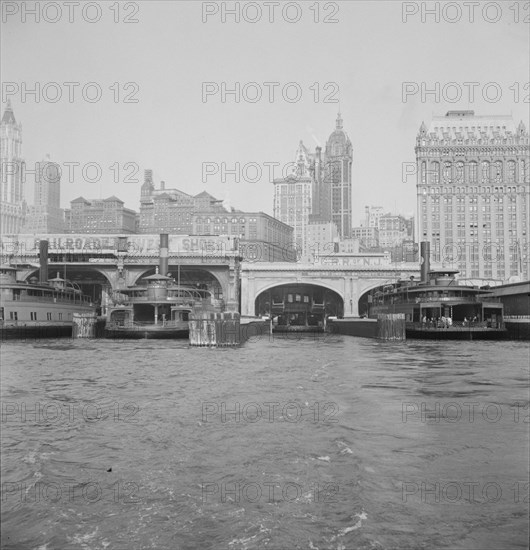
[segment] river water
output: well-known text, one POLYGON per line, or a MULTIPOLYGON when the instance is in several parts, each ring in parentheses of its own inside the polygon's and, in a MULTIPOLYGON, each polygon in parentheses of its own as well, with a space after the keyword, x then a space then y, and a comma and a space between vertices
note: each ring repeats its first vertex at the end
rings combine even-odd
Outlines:
POLYGON ((235 349, 190 349, 185 341, 46 340, 2 343, 2 549, 325 549, 442 548, 465 549, 528 548, 528 459, 529 455, 528 344, 523 342, 424 342, 390 343, 338 335, 291 339, 266 337, 235 349))

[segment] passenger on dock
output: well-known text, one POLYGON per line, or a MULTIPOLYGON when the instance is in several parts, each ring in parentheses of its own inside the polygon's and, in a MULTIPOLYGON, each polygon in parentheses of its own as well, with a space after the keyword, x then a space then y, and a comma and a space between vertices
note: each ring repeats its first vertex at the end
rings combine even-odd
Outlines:
POLYGON ((468 321, 467 317, 464 317, 463 324, 463 326, 467 326, 468 322, 468 321))
POLYGON ((447 319, 447 325, 448 327, 452 327, 453 321, 452 323, 452 319, 453 318, 449 317, 447 319))

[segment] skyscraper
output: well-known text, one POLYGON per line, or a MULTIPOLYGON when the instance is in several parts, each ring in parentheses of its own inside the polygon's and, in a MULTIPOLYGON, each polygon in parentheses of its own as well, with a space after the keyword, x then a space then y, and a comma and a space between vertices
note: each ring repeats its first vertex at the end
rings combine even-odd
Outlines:
POLYGON ((305 258, 308 254, 309 243, 307 237, 307 229, 310 215, 313 211, 314 179, 311 169, 312 164, 310 155, 301 141, 295 156, 295 167, 292 173, 285 178, 273 179, 274 191, 274 217, 286 224, 294 228, 293 238, 298 251, 299 258, 305 258))
POLYGON ((21 231, 25 233, 43 234, 48 233, 60 233, 64 231, 64 214, 60 206, 60 189, 61 171, 59 165, 50 160, 50 154, 44 160, 36 164, 34 190, 34 205, 29 208, 24 225, 21 231))
POLYGON ((529 279, 529 206, 530 198, 529 161, 529 135, 523 122, 516 124, 510 115, 477 116, 473 111, 450 111, 444 116, 434 117, 428 128, 423 122, 416 139, 417 187, 419 241, 430 240, 433 259, 460 270, 461 277, 506 280, 513 276, 529 279))
POLYGON ((22 125, 16 122, 9 99, 0 124, 0 206, 1 230, 2 234, 10 233, 15 234, 19 233, 24 221, 25 213, 25 206, 22 173, 22 125))
POLYGON ((326 144, 325 155, 325 172, 324 177, 331 189, 331 221, 336 223, 341 239, 351 238, 352 222, 352 172, 353 152, 352 143, 343 128, 343 120, 339 112, 336 122, 336 127, 330 136, 326 144))

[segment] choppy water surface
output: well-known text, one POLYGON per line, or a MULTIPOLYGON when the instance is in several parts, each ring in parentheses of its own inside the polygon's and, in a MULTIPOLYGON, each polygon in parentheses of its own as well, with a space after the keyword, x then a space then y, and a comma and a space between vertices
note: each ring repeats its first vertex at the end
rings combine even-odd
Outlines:
POLYGON ((185 341, 71 341, 9 342, 2 345, 2 548, 9 549, 259 549, 361 549, 404 548, 506 549, 528 547, 528 344, 515 342, 426 342, 386 343, 340 336, 295 341, 262 339, 234 350, 190 349, 185 341))

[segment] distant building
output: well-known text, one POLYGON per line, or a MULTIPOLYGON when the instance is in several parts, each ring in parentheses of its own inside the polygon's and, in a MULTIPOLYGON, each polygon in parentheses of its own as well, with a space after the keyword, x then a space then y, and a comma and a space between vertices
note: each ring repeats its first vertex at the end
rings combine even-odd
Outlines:
POLYGON ((45 160, 36 164, 34 190, 34 205, 29 207, 22 232, 30 234, 62 233, 64 230, 64 213, 60 206, 60 185, 61 173, 59 165, 51 161, 48 154, 45 160))
POLYGON ((351 238, 352 200, 352 163, 353 155, 351 142, 343 128, 343 121, 339 112, 336 122, 336 126, 326 143, 324 157, 321 147, 316 147, 315 152, 311 153, 301 140, 296 153, 293 172, 286 177, 274 180, 274 216, 294 228, 294 237, 300 258, 306 261, 314 257, 315 248, 322 243, 322 230, 327 237, 333 235, 331 242, 337 241, 331 227, 336 226, 339 240, 351 238))
POLYGON ((307 226, 308 255, 307 260, 310 261, 315 258, 329 254, 337 253, 339 249, 339 234, 337 226, 334 222, 310 222, 307 226))
POLYGON ((24 198, 24 190, 22 174, 23 167, 22 148, 22 125, 16 122, 10 100, 8 100, 7 105, 0 123, 0 228, 2 234, 18 234, 23 226, 26 213, 26 204, 24 198))
POLYGON ((530 138, 523 121, 516 125, 512 117, 508 115, 477 116, 473 111, 450 111, 444 116, 434 117, 429 126, 422 122, 416 140, 418 220, 419 241, 430 241, 433 259, 460 270, 462 278, 507 280, 517 276, 527 280, 530 274, 529 241, 529 223, 530 193, 529 162, 530 138))
POLYGON ((361 251, 361 247, 360 240, 355 238, 348 239, 344 239, 339 242, 338 252, 342 254, 357 254, 361 251))
POLYGON ((114 196, 104 199, 87 200, 83 197, 79 197, 71 202, 71 209, 65 211, 65 225, 67 233, 104 233, 113 234, 136 233, 136 212, 130 209, 124 208, 124 202, 114 196))
POLYGON ((288 225, 294 229, 294 242, 299 252, 299 257, 306 257, 309 253, 309 243, 307 234, 309 221, 309 217, 312 212, 313 186, 313 178, 310 170, 311 162, 306 150, 301 141, 296 157, 296 167, 290 175, 285 178, 273 179, 274 191, 274 201, 273 206, 275 218, 288 225))
POLYGON ((159 189, 155 189, 151 170, 145 170, 141 193, 140 222, 140 233, 162 233, 192 235, 226 235, 238 237, 243 259, 249 261, 296 261, 296 255, 293 245, 293 228, 277 219, 262 212, 242 212, 233 208, 229 210, 223 206, 223 201, 214 197, 205 191, 195 195, 190 195, 177 189, 166 188, 165 183, 161 182, 159 189))
POLYGON ((144 183, 141 189, 139 229, 141 233, 148 233, 193 234, 192 215, 198 211, 219 212, 224 211, 221 200, 216 199, 204 191, 194 196, 177 189, 166 189, 165 182, 161 182, 160 189, 155 189, 151 170, 145 170, 144 177, 144 183))
POLYGON ((390 248, 398 246, 408 237, 408 232, 406 220, 403 215, 396 215, 388 213, 383 215, 379 219, 379 246, 383 248, 390 248))
POLYGON ((234 210, 230 212, 211 212, 203 211, 192 215, 192 235, 222 235, 237 236, 239 240, 241 253, 244 260, 251 261, 296 261, 296 253, 292 246, 293 240, 293 228, 269 215, 262 212, 243 212, 234 210))
POLYGON ((367 249, 377 249, 379 246, 379 231, 377 227, 368 227, 363 226, 359 227, 352 227, 352 238, 358 240, 361 246, 367 249))
POLYGON ((365 219, 360 225, 366 227, 374 227, 379 228, 379 220, 384 213, 384 208, 381 206, 365 206, 365 219))

